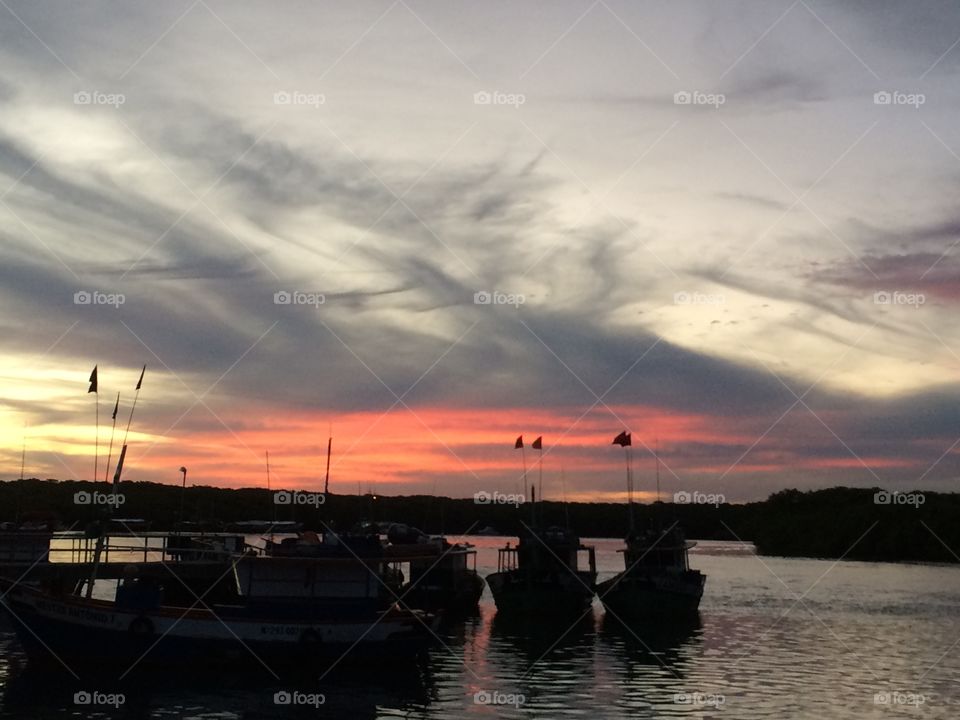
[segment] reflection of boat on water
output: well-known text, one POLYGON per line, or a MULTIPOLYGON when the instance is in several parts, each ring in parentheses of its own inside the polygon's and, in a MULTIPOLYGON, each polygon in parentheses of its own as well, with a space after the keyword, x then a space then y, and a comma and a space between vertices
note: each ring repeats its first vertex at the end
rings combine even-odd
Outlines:
POLYGON ((62 666, 51 667, 23 666, 6 673, 0 698, 0 717, 45 718, 73 716, 84 709, 76 704, 74 694, 95 687, 106 693, 124 694, 123 712, 134 719, 161 715, 184 716, 183 707, 189 707, 191 717, 232 717, 287 718, 301 710, 314 711, 309 704, 301 703, 299 707, 274 701, 278 693, 300 693, 300 697, 320 693, 324 699, 315 714, 320 717, 374 720, 387 712, 405 716, 430 704, 432 679, 426 665, 413 662, 393 665, 388 673, 379 667, 336 667, 318 684, 315 673, 283 673, 279 681, 258 664, 247 669, 232 666, 227 669, 211 664, 201 667, 179 668, 175 666, 165 669, 161 683, 153 673, 132 674, 119 681, 115 667, 99 669, 90 664, 70 666, 83 676, 78 681, 62 666))
POLYGON ((645 532, 633 532, 626 538, 626 547, 620 551, 623 555, 626 570, 597 585, 597 593, 606 609, 615 616, 627 620, 643 619, 648 617, 693 615, 697 613, 706 578, 702 572, 690 568, 688 552, 696 543, 686 540, 681 530, 674 525, 665 531, 649 530, 645 532))
POLYGON ((665 669, 674 674, 682 676, 702 657, 704 642, 702 622, 698 613, 684 617, 673 617, 670 622, 663 622, 661 618, 625 621, 620 620, 606 612, 599 624, 599 634, 603 645, 611 655, 625 662, 624 671, 627 675, 626 682, 636 682, 638 678, 652 671, 657 673, 665 669))
POLYGON ((557 615, 572 615, 585 612, 592 603, 596 573, 595 552, 593 547, 582 545, 578 536, 568 530, 557 527, 550 527, 545 530, 527 528, 525 533, 521 535, 517 547, 510 544, 498 551, 498 572, 487 576, 487 582, 492 591, 498 612, 527 614, 533 617, 557 615), (587 569, 581 571, 579 557, 581 552, 587 553, 587 569))

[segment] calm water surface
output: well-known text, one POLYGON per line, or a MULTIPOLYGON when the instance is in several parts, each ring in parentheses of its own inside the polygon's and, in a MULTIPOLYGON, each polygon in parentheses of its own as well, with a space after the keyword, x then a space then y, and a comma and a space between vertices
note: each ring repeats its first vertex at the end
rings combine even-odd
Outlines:
MULTIPOLYGON (((884 564, 756 557, 749 546, 702 541, 691 554, 691 564, 709 575, 699 621, 684 627, 619 627, 596 602, 593 614, 574 626, 516 627, 498 620, 489 590, 484 593, 479 615, 440 631, 440 640, 422 664, 397 671, 335 672, 319 681, 279 684, 271 678, 211 671, 210 676, 186 677, 179 673, 118 684, 107 678, 81 681, 28 669, 7 620, 0 621, 0 717, 251 718, 301 717, 362 719, 369 718, 736 718, 960 718, 960 568, 924 565, 884 564), (94 712, 73 703, 73 692, 82 689, 124 693, 126 701, 120 709, 99 708, 94 712), (325 695, 324 705, 293 708, 273 703, 276 691, 294 690, 325 695)), ((601 581, 622 568, 617 540, 595 540, 601 581)), ((471 538, 479 548, 478 568, 484 575, 496 569, 496 550, 506 538, 471 538)))

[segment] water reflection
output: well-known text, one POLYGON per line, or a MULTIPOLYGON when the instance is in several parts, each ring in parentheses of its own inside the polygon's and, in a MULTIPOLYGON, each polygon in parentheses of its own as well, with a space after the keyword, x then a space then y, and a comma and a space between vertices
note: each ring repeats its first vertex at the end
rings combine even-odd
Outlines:
POLYGON ((196 717, 257 718, 289 717, 291 713, 313 713, 318 710, 326 717, 347 717, 363 720, 381 717, 384 710, 399 713, 423 713, 435 697, 428 665, 425 660, 392 669, 387 673, 377 670, 364 671, 353 667, 346 671, 334 670, 323 677, 288 671, 278 680, 267 672, 229 671, 216 669, 181 671, 171 667, 160 675, 141 673, 119 680, 116 672, 101 672, 94 668, 84 668, 82 679, 78 680, 65 670, 24 664, 13 660, 4 667, 3 693, 0 699, 0 717, 61 718, 65 713, 91 716, 118 712, 131 719, 149 718, 165 714, 196 717), (108 695, 122 695, 123 701, 119 707, 77 705, 76 694, 95 691, 108 695))

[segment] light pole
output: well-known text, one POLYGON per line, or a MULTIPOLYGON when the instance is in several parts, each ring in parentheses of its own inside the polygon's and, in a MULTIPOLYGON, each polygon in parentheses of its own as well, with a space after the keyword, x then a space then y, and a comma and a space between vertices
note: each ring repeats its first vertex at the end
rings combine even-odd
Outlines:
POLYGON ((182 527, 184 508, 184 502, 187 468, 182 466, 178 469, 182 474, 182 484, 179 515, 178 531, 179 533, 182 527))

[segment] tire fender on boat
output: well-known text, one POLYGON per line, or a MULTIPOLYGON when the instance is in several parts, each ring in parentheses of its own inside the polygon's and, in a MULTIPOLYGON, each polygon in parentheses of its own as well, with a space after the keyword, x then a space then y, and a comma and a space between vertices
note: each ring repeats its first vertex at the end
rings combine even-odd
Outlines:
POLYGON ((139 616, 130 623, 128 630, 130 634, 138 636, 148 636, 154 634, 154 626, 152 621, 148 618, 144 616, 139 616))

